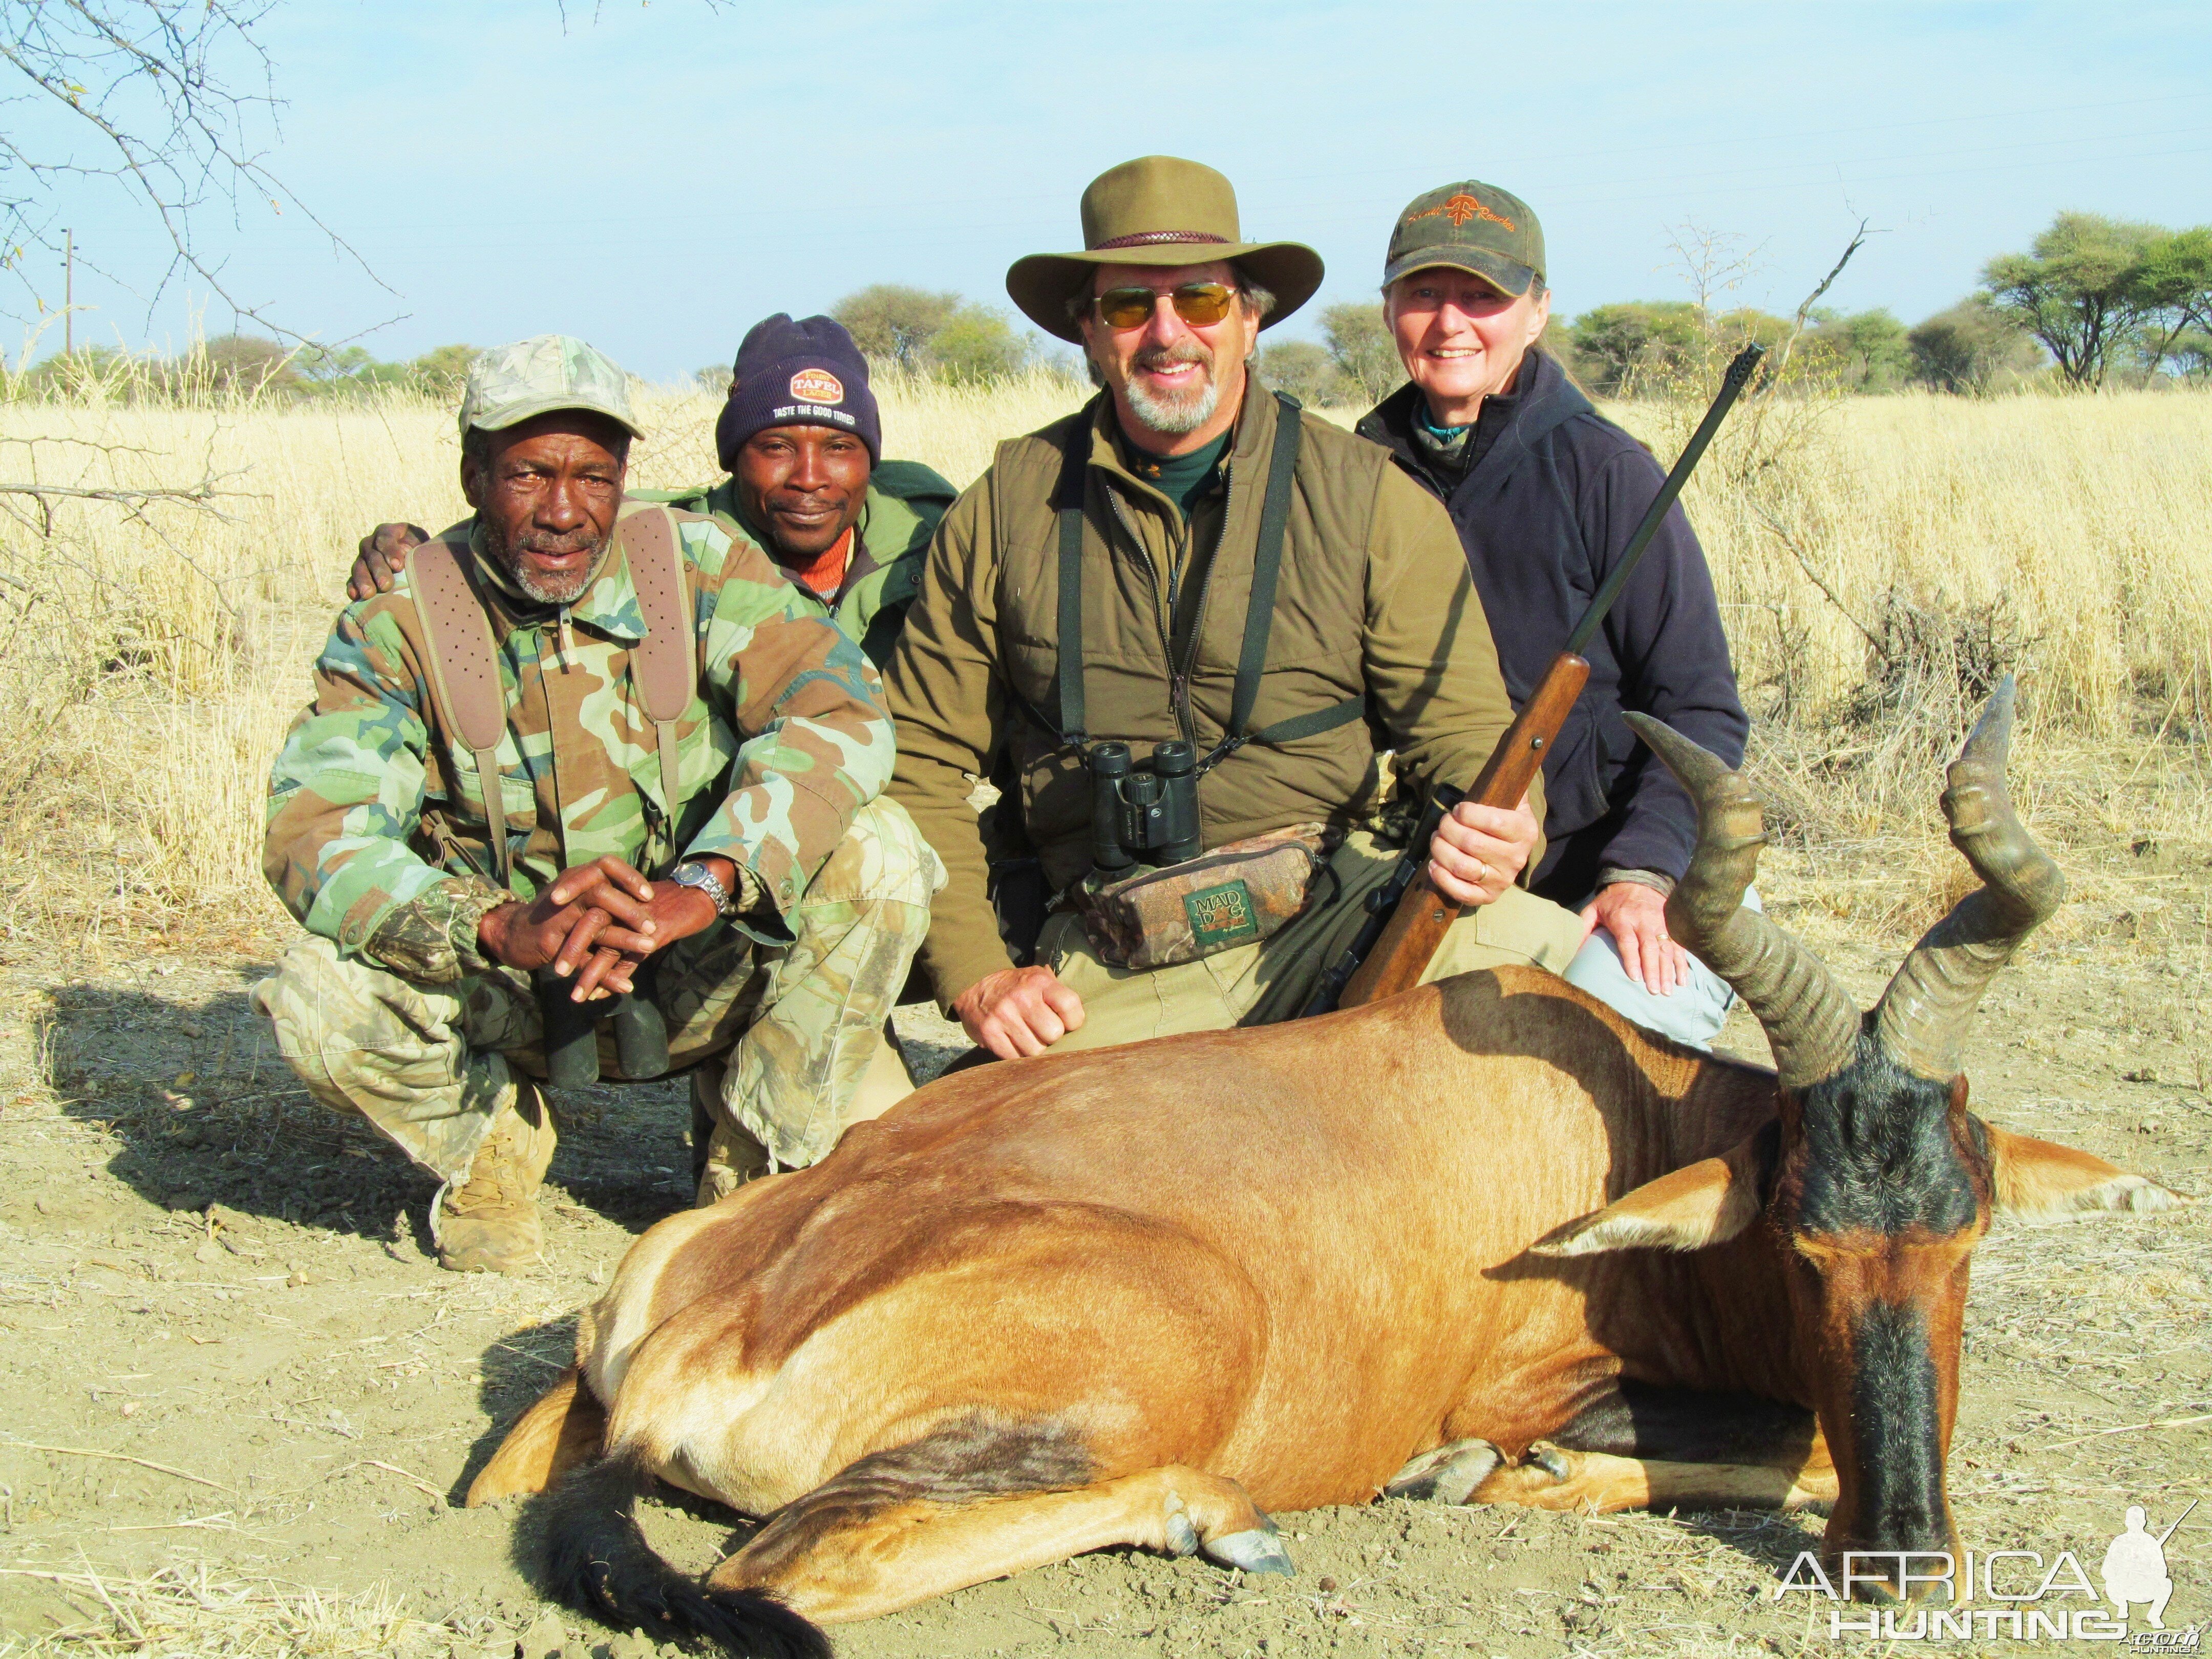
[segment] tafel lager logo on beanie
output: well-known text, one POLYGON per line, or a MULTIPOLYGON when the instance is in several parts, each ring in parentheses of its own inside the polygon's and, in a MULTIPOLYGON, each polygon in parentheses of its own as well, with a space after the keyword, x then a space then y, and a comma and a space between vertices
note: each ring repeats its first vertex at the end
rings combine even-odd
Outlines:
POLYGON ((728 398, 716 424, 716 453, 724 469, 735 471, 739 450, 757 433, 775 427, 818 425, 851 433, 866 445, 872 464, 881 459, 879 410, 870 387, 867 362, 847 329, 830 317, 818 315, 798 320, 779 313, 750 329, 737 354, 728 398))

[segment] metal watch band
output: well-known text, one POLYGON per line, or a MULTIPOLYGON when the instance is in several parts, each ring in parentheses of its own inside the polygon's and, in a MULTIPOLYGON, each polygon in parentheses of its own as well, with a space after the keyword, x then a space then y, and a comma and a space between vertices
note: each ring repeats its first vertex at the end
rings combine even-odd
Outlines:
POLYGON ((670 879, 678 884, 694 888, 706 894, 715 904, 718 915, 726 918, 735 915, 738 908, 728 890, 718 878, 702 864, 687 860, 676 866, 670 873, 670 879))

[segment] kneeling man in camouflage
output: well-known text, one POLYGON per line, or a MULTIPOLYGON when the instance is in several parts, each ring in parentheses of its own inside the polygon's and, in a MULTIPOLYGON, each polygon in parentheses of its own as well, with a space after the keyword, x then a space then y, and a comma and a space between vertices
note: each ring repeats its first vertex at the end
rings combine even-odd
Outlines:
POLYGON ((475 514, 418 550, 399 585, 345 610, 314 669, 315 692, 274 765, 264 866, 283 902, 309 930, 253 994, 286 1058, 325 1105, 361 1114, 441 1182, 431 1225, 447 1267, 509 1271, 536 1260, 543 1243, 534 1195, 554 1150, 555 1123, 539 1086, 554 1046, 568 1065, 631 1079, 706 1064, 720 1069, 720 1107, 699 1192, 708 1203, 760 1169, 811 1163, 836 1141, 922 933, 942 869, 903 811, 878 795, 890 775, 894 738, 875 672, 860 649, 750 544, 703 516, 623 498, 628 447, 637 434, 622 371, 583 342, 549 335, 487 353, 471 374, 461 414, 463 489, 475 514))

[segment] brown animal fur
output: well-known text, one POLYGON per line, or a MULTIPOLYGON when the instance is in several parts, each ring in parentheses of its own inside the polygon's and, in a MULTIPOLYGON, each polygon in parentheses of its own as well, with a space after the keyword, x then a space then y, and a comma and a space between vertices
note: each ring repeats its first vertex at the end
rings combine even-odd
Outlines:
POLYGON ((492 1458, 471 1485, 465 1501, 471 1509, 513 1495, 542 1491, 568 1469, 601 1455, 606 1419, 604 1408, 588 1389, 580 1388, 580 1367, 571 1365, 512 1428, 492 1458))
MULTIPOLYGON (((1772 1073, 1669 1044, 1544 973, 1503 969, 1320 1019, 998 1065, 947 1078, 848 1134, 830 1158, 654 1226, 631 1251, 579 1340, 588 1391, 608 1404, 605 1450, 769 1523, 709 1584, 768 1593, 817 1621, 870 1617, 961 1586, 1110 1543, 1248 1553, 1269 1511, 1367 1501, 1415 1455, 1453 1440, 1487 1441, 1512 1460, 1639 1382, 1819 1406, 1785 1275, 1802 1266, 1746 1201, 1778 1101, 1772 1073), (1529 1243, 1606 1223, 1677 1247, 1538 1255, 1529 1243)), ((1835 1495, 1836 1475, 1821 1443, 1765 1465, 1678 1463, 1592 1453, 1500 1468, 1477 1499, 1581 1507, 1808 1503, 1835 1495)), ((2118 1182, 2141 1208, 2163 1191, 2080 1153, 1995 1133, 2004 1191, 2063 1208, 2118 1182)), ((557 1402, 563 1382, 517 1428, 477 1486, 520 1491, 557 1473, 576 1399, 557 1402)))

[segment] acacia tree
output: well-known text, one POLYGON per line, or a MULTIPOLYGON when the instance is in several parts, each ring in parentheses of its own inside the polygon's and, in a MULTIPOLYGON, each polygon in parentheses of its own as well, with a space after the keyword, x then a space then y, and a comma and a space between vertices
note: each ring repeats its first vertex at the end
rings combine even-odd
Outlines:
POLYGON ((1017 375, 1031 362, 1032 338, 1017 332, 1007 315, 999 308, 972 302, 959 304, 927 342, 923 356, 924 367, 937 377, 956 384, 981 384, 1017 375))
POLYGON ((2045 347, 2069 382, 2079 388, 2101 387, 2114 350, 2151 309, 2142 287, 2142 267, 2148 253, 2163 234, 2157 227, 2086 213, 2062 212, 2025 254, 2002 255, 1984 267, 1984 285, 1993 304, 2013 315, 2045 347))
POLYGON ((2144 343, 2144 356, 2153 368, 2170 359, 2178 359, 2183 374, 2202 372, 2195 366, 2203 355, 2201 343, 2212 331, 2212 226, 2202 226, 2156 237, 2148 249, 2135 274, 2136 298, 2151 319, 2150 337, 2144 343))
POLYGON ((1309 407, 1336 403, 1342 380, 1328 350, 1314 342, 1292 339, 1269 344, 1259 351, 1259 370, 1269 384, 1297 397, 1309 407))
POLYGON ((1595 307, 1575 318, 1565 332, 1581 372, 1600 392, 1612 396, 1626 395, 1639 380, 1651 380, 1667 385, 1686 379, 1705 348, 1705 317, 1692 301, 1619 302, 1595 307))
POLYGON ((1814 313, 1803 345, 1806 356, 1823 372, 1835 375, 1843 388, 1863 394, 1893 392, 1903 384, 1912 365, 1905 326, 1885 307, 1845 314, 1814 313))
POLYGON ((847 329, 863 354, 892 363, 909 373, 921 373, 926 368, 925 355, 931 342, 962 307, 962 295, 953 291, 930 291, 900 284, 875 283, 856 291, 836 302, 830 314, 847 329))
POLYGON ((1377 403, 1405 381, 1406 376, 1381 304, 1346 302, 1328 306, 1319 319, 1327 351, 1340 375, 1367 403, 1377 403))
POLYGON ((2041 361, 2036 347, 2014 317, 1999 311, 1985 295, 1976 295, 1927 319, 1907 332, 1906 342, 1911 357, 1913 379, 1938 390, 1961 394, 1984 394, 1992 390, 2007 376, 2026 375, 2041 361))

